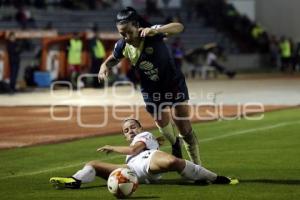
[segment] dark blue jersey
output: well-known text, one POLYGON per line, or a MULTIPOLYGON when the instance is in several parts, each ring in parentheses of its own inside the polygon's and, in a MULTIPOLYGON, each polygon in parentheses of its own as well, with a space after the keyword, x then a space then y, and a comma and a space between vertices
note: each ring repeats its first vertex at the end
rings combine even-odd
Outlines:
POLYGON ((128 58, 131 62, 140 75, 141 83, 141 88, 142 92, 149 93, 163 93, 170 92, 174 93, 181 92, 182 89, 186 90, 185 80, 183 75, 180 69, 176 67, 174 63, 174 59, 169 49, 163 40, 164 36, 163 34, 158 34, 151 37, 144 37, 140 47, 136 48, 131 45, 127 44, 124 39, 120 39, 115 45, 114 49, 113 54, 116 59, 120 59, 124 57, 128 58))

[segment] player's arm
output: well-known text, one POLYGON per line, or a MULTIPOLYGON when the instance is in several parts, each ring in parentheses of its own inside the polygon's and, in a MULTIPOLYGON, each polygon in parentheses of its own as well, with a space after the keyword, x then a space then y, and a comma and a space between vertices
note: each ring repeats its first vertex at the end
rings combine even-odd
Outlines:
POLYGON ((181 33, 184 29, 184 28, 183 24, 177 22, 173 22, 165 25, 154 27, 140 28, 141 36, 141 37, 150 36, 157 35, 155 34, 161 33, 166 35, 167 36, 176 34, 181 33))
POLYGON ((119 63, 119 60, 114 57, 112 53, 102 64, 99 71, 98 76, 99 83, 102 80, 106 79, 110 74, 111 72, 111 68, 119 63))
POLYGON ((114 146, 106 145, 102 147, 97 149, 97 151, 102 152, 104 152, 109 153, 114 152, 127 155, 136 155, 143 151, 146 147, 145 143, 138 141, 140 142, 136 142, 133 146, 114 146))
POLYGON ((116 59, 113 55, 112 53, 103 63, 101 66, 102 68, 102 65, 105 65, 109 68, 111 68, 119 63, 120 60, 116 59))
POLYGON ((114 66, 118 64, 120 60, 124 57, 123 52, 124 49, 126 45, 126 42, 123 40, 125 39, 121 39, 117 41, 114 47, 114 49, 111 55, 103 62, 101 66, 98 74, 98 78, 99 82, 102 80, 106 79, 110 74, 112 70, 110 69, 114 66))

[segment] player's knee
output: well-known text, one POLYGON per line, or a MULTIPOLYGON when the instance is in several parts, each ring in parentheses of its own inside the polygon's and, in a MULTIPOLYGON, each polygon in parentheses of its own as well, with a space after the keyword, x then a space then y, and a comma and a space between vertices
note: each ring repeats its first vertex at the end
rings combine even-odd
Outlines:
POLYGON ((99 161, 98 161, 92 160, 94 161, 90 161, 85 164, 85 166, 90 166, 95 167, 98 163, 99 165, 99 161))
POLYGON ((192 130, 191 122, 188 120, 181 120, 175 119, 177 120, 174 120, 179 131, 181 135, 185 135, 189 134, 192 130))
POLYGON ((181 135, 185 136, 192 133, 192 128, 189 126, 183 126, 185 125, 178 127, 179 130, 181 135))
POLYGON ((162 128, 167 126, 169 124, 169 120, 165 120, 161 119, 158 120, 157 118, 155 121, 157 126, 162 128))
POLYGON ((175 171, 177 170, 177 168, 180 164, 180 159, 179 159, 175 157, 171 157, 168 161, 168 169, 175 171))
POLYGON ((168 125, 170 121, 169 113, 163 112, 161 112, 157 115, 159 116, 154 117, 155 121, 157 125, 158 126, 162 128, 168 125))

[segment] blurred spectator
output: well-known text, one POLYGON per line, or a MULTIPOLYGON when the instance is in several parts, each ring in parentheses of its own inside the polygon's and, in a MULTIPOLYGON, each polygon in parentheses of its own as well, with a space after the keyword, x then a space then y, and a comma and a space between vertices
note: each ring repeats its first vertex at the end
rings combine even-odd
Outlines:
POLYGON ((269 38, 266 32, 259 24, 255 23, 254 23, 251 29, 251 35, 254 42, 257 46, 258 50, 262 53, 265 53, 269 51, 269 38))
POLYGON ((260 26, 253 22, 246 16, 240 14, 234 6, 226 0, 216 0, 212 1, 204 0, 196 1, 195 6, 198 16, 204 17, 207 26, 214 26, 221 31, 225 31, 236 41, 239 46, 239 49, 243 52, 251 52, 259 50, 259 52, 264 53, 268 53, 269 49, 269 37, 267 32, 260 26))
POLYGON ((190 74, 192 76, 190 77, 194 79, 197 71, 200 75, 201 69, 202 63, 203 63, 200 55, 204 52, 202 48, 198 48, 196 49, 192 49, 187 51, 184 56, 185 68, 186 69, 183 69, 184 74, 186 78, 189 78, 190 74))
POLYGON ((22 7, 18 8, 18 9, 15 15, 15 17, 16 21, 20 24, 21 28, 34 28, 35 26, 35 19, 33 18, 30 10, 25 8, 26 7, 22 7))
POLYGON ((10 92, 11 88, 10 90, 10 85, 8 84, 4 78, 4 57, 3 52, 0 52, 0 94, 5 93, 6 93, 10 92))
POLYGON ((171 44, 171 48, 173 56, 175 61, 175 65, 179 68, 181 69, 182 67, 182 63, 184 55, 184 47, 182 42, 180 38, 181 37, 177 37, 173 40, 175 41, 171 44))
POLYGON ((73 88, 74 89, 78 89, 76 88, 81 86, 77 84, 77 80, 81 72, 81 67, 82 61, 81 59, 83 47, 83 42, 81 41, 79 33, 74 33, 72 38, 70 40, 68 48, 68 65, 70 72, 70 78, 73 88))
POLYGON ((207 53, 206 60, 206 64, 213 67, 218 71, 221 73, 225 74, 229 77, 227 78, 234 78, 236 74, 236 72, 231 70, 226 69, 226 67, 222 65, 218 62, 218 57, 221 53, 219 48, 215 47, 210 49, 209 49, 207 53))
POLYGON ((26 26, 27 21, 28 19, 25 12, 24 8, 19 8, 16 13, 15 16, 16 21, 23 27, 26 26))
POLYGON ((290 68, 291 72, 295 70, 296 62, 296 51, 294 42, 292 38, 289 38, 288 40, 290 44, 291 53, 290 64, 291 65, 290 68))
POLYGON ((290 71, 291 69, 291 63, 292 51, 290 42, 286 37, 282 36, 280 40, 279 47, 280 47, 281 63, 281 71, 290 71))
POLYGON ((252 28, 251 30, 251 34, 253 38, 253 39, 258 40, 265 31, 264 30, 261 26, 255 23, 252 28))
POLYGON ((270 59, 271 65, 275 67, 277 69, 279 68, 281 64, 280 63, 280 50, 278 41, 275 35, 271 36, 269 45, 270 53, 270 59))
MULTIPOLYGON (((106 55, 106 51, 104 46, 99 35, 97 26, 94 26, 93 31, 94 32, 93 36, 89 41, 89 50, 91 58, 91 65, 90 72, 97 75, 99 71, 101 65, 106 55)), ((93 79, 93 87, 97 87, 99 85, 98 82, 98 78, 96 77, 94 78, 93 79)))
POLYGON ((296 47, 295 54, 295 71, 300 71, 300 42, 298 42, 296 47))
POLYGON ((10 32, 8 36, 7 45, 7 51, 9 60, 10 70, 10 92, 13 93, 16 91, 16 83, 17 81, 20 64, 20 55, 22 51, 22 47, 21 43, 16 40, 16 36, 14 32, 10 32))

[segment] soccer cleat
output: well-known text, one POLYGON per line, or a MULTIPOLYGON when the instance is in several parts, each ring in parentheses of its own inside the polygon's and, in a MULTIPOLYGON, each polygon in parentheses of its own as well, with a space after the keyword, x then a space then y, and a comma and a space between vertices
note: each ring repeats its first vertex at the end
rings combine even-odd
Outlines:
POLYGON ((176 137, 176 140, 175 144, 172 145, 172 155, 173 155, 178 158, 182 158, 183 157, 182 154, 181 147, 180 138, 178 137, 176 137))
POLYGON ((216 180, 213 181, 212 184, 226 184, 235 185, 239 183, 238 179, 228 177, 224 176, 217 176, 216 180))
POLYGON ((67 178, 63 177, 51 177, 49 181, 53 186, 54 187, 57 189, 62 189, 67 188, 76 189, 80 188, 81 184, 81 181, 74 179, 76 178, 70 177, 67 178))

